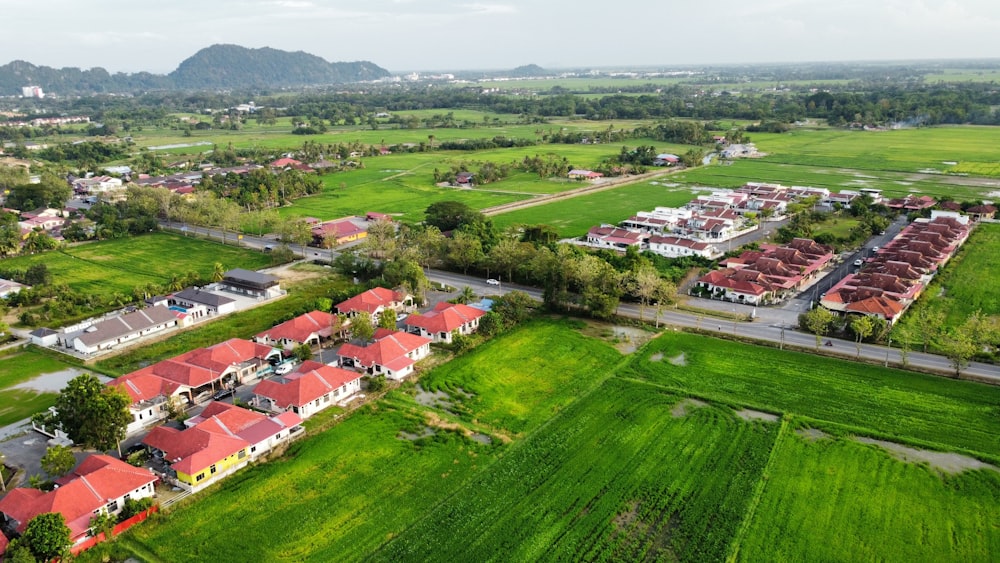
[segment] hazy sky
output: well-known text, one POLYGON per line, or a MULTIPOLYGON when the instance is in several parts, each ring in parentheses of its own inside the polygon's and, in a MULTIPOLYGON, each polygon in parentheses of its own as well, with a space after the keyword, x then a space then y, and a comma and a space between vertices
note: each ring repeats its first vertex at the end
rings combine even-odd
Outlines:
POLYGON ((609 0, 245 0, 0 0, 0 64, 19 59, 46 66, 104 67, 110 71, 167 73, 201 48, 217 43, 306 51, 332 61, 369 60, 392 71, 417 70, 504 69, 530 63, 552 68, 629 65, 669 66, 711 63, 1000 57, 1000 2, 993 0, 714 0, 707 2, 609 0))

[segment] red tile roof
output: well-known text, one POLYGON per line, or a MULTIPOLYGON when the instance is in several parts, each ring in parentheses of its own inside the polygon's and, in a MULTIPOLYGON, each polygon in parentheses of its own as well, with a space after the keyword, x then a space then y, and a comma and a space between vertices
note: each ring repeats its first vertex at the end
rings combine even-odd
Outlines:
POLYGON ((18 521, 18 531, 22 532, 32 518, 45 512, 58 512, 63 515, 71 532, 71 537, 75 538, 87 532, 93 512, 104 506, 109 502, 157 480, 156 476, 147 469, 134 467, 124 462, 106 455, 91 455, 72 472, 61 480, 62 485, 52 491, 46 492, 35 489, 19 488, 11 490, 0 502, 0 511, 18 521))
POLYGON ((165 458, 175 470, 190 475, 194 475, 214 464, 246 448, 250 445, 247 441, 236 436, 209 431, 199 425, 182 431, 164 426, 155 427, 141 442, 164 452, 165 458))
POLYGON ((304 343, 314 335, 324 338, 329 337, 333 331, 333 326, 340 326, 338 316, 326 312, 318 311, 312 311, 280 324, 258 334, 256 338, 268 338, 272 340, 288 340, 300 343, 304 343))
POLYGON ((371 345, 363 347, 348 343, 342 346, 338 353, 342 357, 357 358, 363 366, 379 365, 389 367, 392 362, 397 363, 409 353, 414 351, 431 342, 430 340, 416 335, 397 331, 381 338, 371 345))
POLYGON ((361 378, 357 373, 323 364, 311 360, 301 363, 295 371, 287 375, 281 380, 263 380, 254 389, 253 393, 273 400, 279 408, 287 408, 294 405, 300 407, 311 402, 344 385, 361 378))
POLYGON ((440 301, 429 313, 419 315, 415 314, 408 317, 406 321, 407 326, 413 326, 422 328, 431 333, 450 332, 470 323, 483 316, 487 312, 462 304, 452 304, 440 301))
POLYGON ((349 313, 359 311, 374 313, 381 307, 386 308, 391 308, 393 304, 403 301, 406 296, 399 292, 380 287, 375 287, 340 303, 336 305, 337 311, 341 313, 349 313))
POLYGON ((312 228, 311 231, 314 237, 324 238, 328 236, 332 236, 339 238, 351 236, 366 232, 366 229, 355 224, 349 220, 345 219, 336 221, 323 223, 312 228))
POLYGON ((133 404, 151 400, 161 396, 168 397, 178 390, 179 384, 148 372, 139 371, 131 373, 108 382, 107 385, 115 387, 125 392, 131 397, 133 404))

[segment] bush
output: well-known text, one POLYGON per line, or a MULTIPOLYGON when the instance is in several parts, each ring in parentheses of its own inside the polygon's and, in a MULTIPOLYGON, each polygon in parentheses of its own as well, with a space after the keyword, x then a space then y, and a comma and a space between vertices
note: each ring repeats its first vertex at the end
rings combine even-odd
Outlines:
POLYGON ((369 376, 362 379, 368 392, 377 392, 386 388, 386 379, 384 375, 380 374, 373 376, 369 376))
POLYGON ((119 523, 124 521, 131 517, 143 512, 153 506, 154 502, 152 498, 147 497, 140 499, 134 499, 130 498, 125 501, 122 509, 118 516, 118 521, 119 523))

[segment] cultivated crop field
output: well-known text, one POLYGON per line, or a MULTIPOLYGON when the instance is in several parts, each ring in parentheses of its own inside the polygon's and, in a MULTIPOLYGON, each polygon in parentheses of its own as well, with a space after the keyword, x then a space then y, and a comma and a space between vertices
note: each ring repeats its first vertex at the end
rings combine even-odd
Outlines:
POLYGON ((375 561, 632 561, 639 560, 722 561, 763 470, 779 424, 741 421, 729 409, 709 406, 684 408, 684 398, 641 383, 612 380, 582 399, 538 433, 514 447, 503 458, 375 554, 375 561))
POLYGON ((1000 472, 990 469, 943 472, 925 463, 902 462, 882 447, 810 431, 784 432, 775 448, 760 501, 741 544, 738 561, 990 561, 1000 549, 1000 535, 995 527, 1000 520, 1000 472))
POLYGON ((81 243, 61 250, 35 255, 0 260, 0 268, 25 269, 33 263, 44 263, 52 275, 54 284, 65 284, 75 290, 89 294, 109 295, 116 293, 130 296, 133 288, 151 283, 161 285, 168 283, 173 275, 183 276, 189 272, 196 272, 206 279, 210 278, 215 262, 221 262, 226 269, 239 268, 254 270, 269 265, 268 257, 258 252, 163 232, 158 232, 131 238, 81 243))
POLYGON ((1000 418, 997 414, 1000 403, 1000 387, 943 378, 764 347, 751 346, 683 333, 669 332, 655 340, 623 371, 625 375, 644 379, 708 399, 745 405, 772 412, 784 412, 858 428, 893 439, 934 444, 940 448, 963 449, 991 456, 1000 452, 1000 418), (684 366, 668 360, 682 356, 684 366))

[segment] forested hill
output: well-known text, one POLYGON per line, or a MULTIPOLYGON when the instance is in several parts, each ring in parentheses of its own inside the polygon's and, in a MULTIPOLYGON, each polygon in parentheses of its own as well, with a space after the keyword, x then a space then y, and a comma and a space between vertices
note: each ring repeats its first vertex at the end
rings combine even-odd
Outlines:
POLYGON ((0 66, 0 96, 19 95, 23 86, 39 86, 47 93, 62 95, 102 93, 124 93, 154 90, 182 89, 186 90, 231 89, 336 84, 377 79, 391 74, 386 70, 368 61, 330 63, 319 57, 302 52, 288 52, 270 48, 250 49, 234 45, 215 45, 201 50, 181 63, 175 71, 165 76, 143 72, 131 74, 119 73, 112 74, 100 67, 85 69, 71 67, 59 69, 36 65, 23 61, 16 61, 0 66))
POLYGON ((200 51, 180 64, 178 68, 168 75, 178 89, 198 89, 241 88, 267 86, 274 87, 332 84, 371 80, 388 76, 388 71, 368 61, 330 63, 320 57, 300 51, 290 52, 270 48, 250 49, 234 45, 214 45, 200 51))

